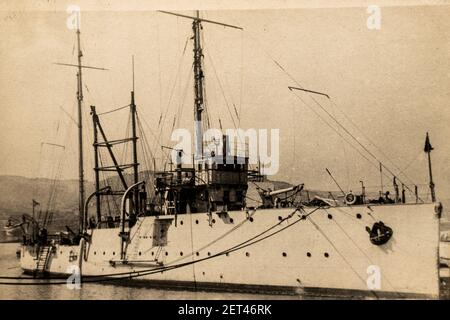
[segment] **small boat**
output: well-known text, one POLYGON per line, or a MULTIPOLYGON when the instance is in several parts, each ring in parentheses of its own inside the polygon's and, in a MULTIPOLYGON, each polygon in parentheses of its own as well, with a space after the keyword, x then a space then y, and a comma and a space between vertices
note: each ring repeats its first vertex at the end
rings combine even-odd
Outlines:
POLYGON ((20 231, 19 229, 21 224, 19 220, 15 218, 9 218, 6 224, 3 228, 4 232, 9 236, 11 236, 15 235, 14 232, 20 231))

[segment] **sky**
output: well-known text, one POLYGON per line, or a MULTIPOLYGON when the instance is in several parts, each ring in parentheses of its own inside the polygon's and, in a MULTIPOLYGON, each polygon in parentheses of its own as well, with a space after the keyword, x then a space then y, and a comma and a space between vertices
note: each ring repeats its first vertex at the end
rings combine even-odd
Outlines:
MULTIPOLYGON (((280 1, 261 2, 258 8, 246 1, 236 2, 211 1, 209 7, 192 1, 166 2, 165 6, 155 0, 150 6, 137 1, 126 5, 113 1, 94 6, 85 1, 57 2, 51 1, 17 2, 14 6, 2 0, 0 8, 0 158, 0 174, 31 177, 51 176, 58 172, 60 178, 77 178, 76 112, 76 84, 75 69, 54 63, 76 63, 75 32, 67 27, 67 4, 77 4, 81 10, 81 38, 84 64, 105 68, 109 71, 89 70, 84 71, 84 108, 86 178, 92 180, 92 132, 88 106, 95 105, 99 113, 129 104, 132 85, 132 55, 135 60, 135 89, 139 115, 152 152, 161 154, 159 144, 170 145, 171 127, 192 129, 193 113, 191 21, 153 11, 164 9, 190 15, 199 7, 201 17, 243 27, 244 31, 203 23, 206 99, 212 126, 219 127, 219 117, 224 128, 231 128, 238 123, 241 128, 280 129, 280 171, 273 178, 306 185, 312 189, 337 189, 324 168, 329 169, 344 190, 358 189, 362 179, 369 188, 378 190, 380 182, 378 162, 347 136, 345 129, 408 185, 418 184, 423 192, 427 192, 428 170, 426 155, 423 151, 425 133, 429 132, 433 147, 432 158, 434 178, 439 198, 450 198, 450 146, 449 106, 450 64, 450 6, 438 1, 408 2, 380 1, 381 29, 368 29, 368 2, 343 1, 339 7, 320 1, 317 7, 306 6, 306 2, 280 1), (331 98, 290 91, 286 87, 298 85, 328 94, 331 98), (40 144, 44 142, 65 145, 65 153, 60 148, 40 144), (333 115, 346 129, 338 126, 327 114, 333 115)), ((124 110, 101 117, 109 139, 118 139, 126 134, 128 114, 124 110)), ((389 186, 392 182, 385 177, 383 182, 389 186)))

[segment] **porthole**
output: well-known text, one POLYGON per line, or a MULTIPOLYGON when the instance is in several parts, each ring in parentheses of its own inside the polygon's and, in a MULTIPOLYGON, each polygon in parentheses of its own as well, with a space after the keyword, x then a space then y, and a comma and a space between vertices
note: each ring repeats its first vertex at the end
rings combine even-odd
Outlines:
POLYGON ((103 255, 105 255, 105 252, 103 252, 103 255))
POLYGON ((355 215, 357 216, 356 217, 359 219, 363 218, 361 217, 363 216, 359 213, 355 215))
POLYGON ((223 275, 220 275, 220 279, 223 279, 223 275))
POLYGON ((246 257, 249 257, 251 255, 249 254, 251 253, 247 252, 245 253, 246 257))
POLYGON ((282 221, 283 218, 280 216, 278 216, 278 220, 281 221, 282 221))
POLYGON ((181 219, 180 224, 180 225, 184 225, 182 224, 184 223, 181 219))
POLYGON ((327 215, 328 219, 330 219, 330 220, 334 217, 330 214, 327 215))
POLYGON ((199 252, 196 252, 196 255, 199 256, 199 252))
POLYGON ((205 272, 202 272, 203 275, 205 275, 205 272))
POLYGON ((308 256, 306 257, 311 257, 311 253, 309 252, 308 251, 306 255, 308 256))
POLYGON ((115 255, 115 252, 111 253, 114 255, 115 255))
POLYGON ((209 252, 206 254, 209 256, 211 256, 211 253, 209 252))
POLYGON ((253 217, 250 217, 249 220, 251 222, 255 221, 254 220, 253 217))
POLYGON ((168 256, 168 252, 165 252, 165 255, 168 256))
POLYGON ((154 256, 154 252, 152 250, 151 255, 154 256))
POLYGON ((62 254, 62 251, 60 251, 60 254, 62 254))
POLYGON ((287 257, 287 253, 285 252, 283 252, 282 255, 283 257, 287 257))
POLYGON ((141 254, 143 253, 139 252, 138 255, 141 256, 141 254))
POLYGON ((213 225, 216 221, 215 219, 212 219, 212 220, 213 225))
POLYGON ((230 223, 233 223, 234 222, 233 218, 230 218, 230 223))
POLYGON ((329 256, 330 255, 326 252, 325 251, 324 255, 327 259, 329 256))
POLYGON ((199 221, 197 220, 194 221, 196 222, 194 223, 199 224, 199 221))
POLYGON ((183 252, 180 252, 180 256, 183 256, 183 252))
POLYGON ((94 255, 96 255, 96 251, 94 251, 94 255))

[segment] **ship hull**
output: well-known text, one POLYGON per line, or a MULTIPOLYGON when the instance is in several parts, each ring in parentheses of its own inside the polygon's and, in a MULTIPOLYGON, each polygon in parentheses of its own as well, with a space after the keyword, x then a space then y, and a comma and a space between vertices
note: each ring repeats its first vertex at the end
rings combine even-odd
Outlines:
MULTIPOLYGON (((118 228, 91 230, 91 241, 77 246, 56 246, 48 265, 48 274, 72 274, 74 265, 81 269, 83 277, 88 281, 90 276, 106 276, 112 281, 129 284, 132 277, 133 284, 188 289, 199 289, 224 291, 273 292, 329 296, 407 298, 439 298, 439 217, 436 213, 434 204, 353 206, 330 208, 305 208, 304 213, 291 208, 256 210, 252 212, 238 211, 230 212, 226 215, 213 213, 211 217, 205 213, 140 218, 130 232, 130 240, 126 249, 126 261, 120 260, 121 246, 118 228), (393 236, 385 245, 375 245, 371 243, 366 228, 379 221, 393 229, 393 236), (302 220, 301 214, 311 214, 302 220)), ((24 246, 20 257, 23 270, 34 271, 36 263, 33 251, 24 246)))

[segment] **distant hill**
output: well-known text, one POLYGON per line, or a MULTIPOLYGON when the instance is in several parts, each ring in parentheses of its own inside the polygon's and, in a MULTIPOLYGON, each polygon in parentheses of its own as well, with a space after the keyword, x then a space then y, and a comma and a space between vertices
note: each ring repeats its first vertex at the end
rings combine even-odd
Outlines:
MULTIPOLYGON (((77 219, 78 209, 78 180, 63 180, 53 181, 48 179, 38 178, 29 178, 18 176, 5 176, 0 176, 0 220, 4 220, 11 216, 19 216, 25 213, 30 214, 32 209, 32 198, 41 203, 41 209, 46 211, 51 189, 55 185, 55 217, 57 220, 61 219, 72 220, 77 219)), ((248 198, 248 206, 257 206, 260 199, 256 190, 256 184, 266 190, 269 188, 273 190, 286 188, 292 186, 288 182, 268 180, 264 182, 249 183, 248 198)), ((311 199, 316 195, 323 197, 330 197, 328 192, 313 190, 309 190, 309 194, 311 199)), ((444 220, 449 218, 450 201, 444 199, 444 220)), ((94 191, 94 186, 92 182, 86 182, 86 196, 94 191)), ((118 178, 113 178, 109 183, 110 185, 117 186, 118 178)), ((148 177, 149 172, 140 173, 141 179, 148 177)), ((302 200, 306 200, 306 191, 301 194, 302 200)), ((124 176, 129 183, 132 180, 130 175, 124 176)), ((333 192, 334 197, 340 194, 337 192, 333 192)), ((148 190, 150 194, 153 191, 148 190)))
MULTIPOLYGON (((4 175, 0 177, 0 220, 5 219, 11 216, 19 216, 25 213, 31 214, 32 208, 32 198, 41 204, 40 208, 44 211, 48 209, 48 205, 50 201, 51 191, 53 190, 53 196, 54 200, 53 209, 58 216, 62 216, 70 218, 78 214, 78 180, 52 180, 44 178, 29 178, 18 176, 12 176, 4 175)), ((86 181, 85 186, 86 197, 93 192, 95 187, 93 181, 86 181)), ((108 184, 118 189, 119 180, 118 176, 107 180, 108 184)), ((127 183, 131 183, 132 177, 129 173, 124 176, 127 183)), ((148 176, 148 172, 140 173, 141 180, 146 178, 143 176, 148 176)))
POLYGON ((49 179, 37 178, 28 178, 17 176, 0 176, 0 219, 4 219, 12 215, 20 215, 24 213, 31 213, 32 209, 32 198, 41 203, 44 211, 49 200, 51 187, 56 185, 55 192, 55 208, 63 212, 74 214, 78 206, 78 196, 77 198, 78 182, 75 180, 59 180, 55 182, 49 179))
MULTIPOLYGON (((78 180, 60 180, 54 181, 49 179, 39 178, 29 178, 18 176, 0 176, 0 220, 4 220, 11 216, 20 216, 25 213, 31 214, 32 208, 32 198, 39 202, 43 211, 47 209, 50 197, 50 190, 55 189, 55 203, 54 207, 57 215, 70 219, 77 216, 78 210, 78 180)), ((289 187, 291 184, 280 181, 268 181, 263 183, 257 183, 263 188, 280 189, 289 187)), ((86 196, 94 191, 94 184, 90 181, 86 183, 86 196)), ((119 182, 117 177, 110 179, 108 184, 117 187, 119 182)), ((149 177, 150 172, 144 172, 139 174, 141 179, 145 179, 149 177)), ((253 195, 252 190, 256 188, 254 184, 249 183, 249 192, 253 195)), ((125 175, 126 182, 131 182, 131 175, 125 175)), ((255 190, 254 197, 259 199, 255 190)), ((147 188, 152 189, 151 184, 147 188)), ((148 190, 150 194, 153 190, 148 190)))

